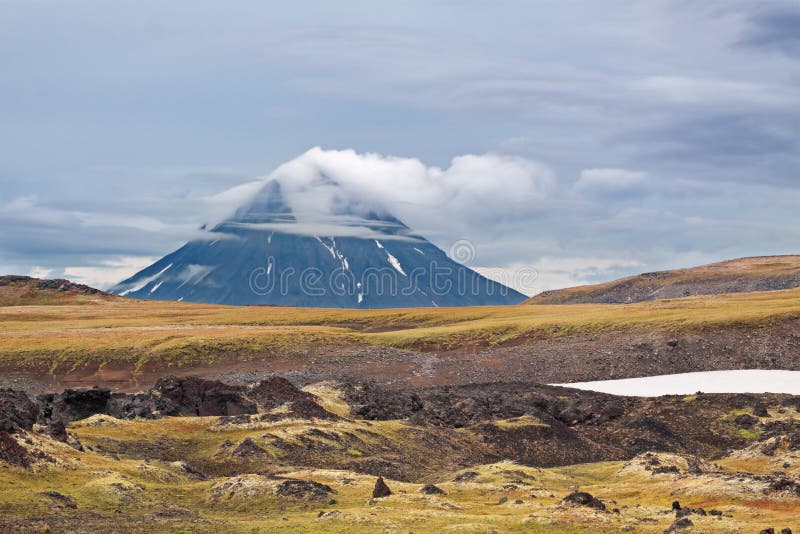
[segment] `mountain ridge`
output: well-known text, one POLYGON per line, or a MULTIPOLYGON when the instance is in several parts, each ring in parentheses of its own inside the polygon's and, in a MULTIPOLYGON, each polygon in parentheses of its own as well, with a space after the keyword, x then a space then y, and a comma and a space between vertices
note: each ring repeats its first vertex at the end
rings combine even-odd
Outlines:
POLYGON ((542 292, 526 300, 523 304, 620 304, 703 295, 779 290, 800 287, 800 255, 776 255, 747 257, 728 260, 693 267, 644 273, 602 283, 579 286, 542 292))

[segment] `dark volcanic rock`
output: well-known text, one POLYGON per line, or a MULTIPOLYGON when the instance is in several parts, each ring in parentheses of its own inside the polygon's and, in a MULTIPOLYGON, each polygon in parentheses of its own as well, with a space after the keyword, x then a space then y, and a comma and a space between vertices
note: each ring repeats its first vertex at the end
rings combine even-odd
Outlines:
POLYGON ((296 479, 285 479, 276 486, 275 493, 280 496, 301 499, 320 499, 327 498, 331 493, 336 493, 330 486, 313 481, 309 481, 296 479))
POLYGON ((12 433, 18 430, 31 430, 39 415, 39 408, 24 392, 11 389, 0 389, 0 432, 5 432, 12 433))
POLYGON ((48 425, 46 431, 47 434, 54 439, 66 443, 68 440, 68 434, 65 426, 63 422, 59 420, 51 421, 48 425))
POLYGON ((479 477, 479 473, 472 471, 466 471, 454 477, 453 482, 464 482, 471 481, 479 477))
POLYGON ((67 423, 97 414, 106 414, 121 419, 145 418, 149 419, 167 416, 212 416, 233 417, 258 413, 259 403, 266 411, 290 402, 291 409, 284 414, 268 416, 277 419, 289 417, 337 419, 335 414, 328 412, 315 402, 315 397, 298 389, 285 379, 273 378, 262 381, 251 387, 230 385, 219 381, 202 379, 197 377, 182 377, 168 376, 157 381, 151 391, 135 394, 111 393, 109 389, 67 390, 60 394, 47 394, 38 396, 39 407, 32 403, 22 393, 11 390, 0 390, 0 429, 19 427, 29 429, 33 426, 31 420, 46 424, 51 421, 67 423))
POLYGON ((692 527, 694 523, 690 519, 686 518, 681 518, 676 521, 665 530, 665 534, 668 534, 676 532, 692 527))
POLYGON ((313 400, 314 396, 295 387, 291 382, 284 378, 280 377, 271 377, 255 384, 248 388, 247 393, 248 397, 259 404, 265 410, 276 408, 288 402, 296 402, 304 400, 313 400))
POLYGON ((391 496, 392 492, 384 481, 380 475, 375 484, 372 494, 372 498, 381 498, 391 496))
POLYGON ((775 492, 789 492, 800 497, 800 482, 794 480, 782 474, 776 474, 768 477, 769 485, 769 490, 775 492))
POLYGON ((752 428, 761 421, 756 417, 749 414, 739 414, 734 420, 736 425, 741 428, 752 428))
MULTIPOLYGON (((137 418, 152 419, 167 414, 162 414, 160 410, 163 406, 159 399, 155 397, 152 393, 127 394, 112 394, 107 407, 107 413, 112 416, 119 419, 133 419, 137 418)), ((167 409, 173 410, 171 403, 167 409)))
POLYGON ((231 456, 244 459, 255 459, 262 458, 268 455, 267 451, 261 447, 252 439, 248 437, 243 440, 231 453, 231 456))
POLYGON ((752 411, 753 409, 753 415, 757 417, 769 417, 769 414, 765 405, 761 401, 753 404, 752 411))
POLYGON ((438 487, 432 484, 426 484, 420 489, 420 493, 428 495, 445 495, 444 491, 438 487))
POLYGON ((18 443, 14 437, 5 432, 0 431, 0 462, 3 462, 20 467, 26 468, 30 467, 31 459, 26 449, 18 443))
POLYGON ((561 502, 589 507, 606 512, 606 507, 603 502, 586 492, 573 492, 565 497, 561 502))
POLYGON ((67 508, 73 509, 77 509, 77 506, 74 500, 70 497, 62 494, 56 491, 45 491, 40 494, 49 498, 56 503, 67 508))
POLYGON ((86 390, 75 390, 69 389, 60 394, 39 395, 38 399, 43 405, 42 414, 45 419, 67 423, 89 417, 96 414, 104 414, 108 412, 108 404, 111 397, 110 390, 102 388, 95 388, 86 390))
POLYGON ((680 473, 679 469, 675 466, 662 466, 652 469, 652 475, 665 474, 678 474, 680 473))
POLYGON ((190 416, 225 416, 257 413, 257 407, 255 403, 244 396, 242 388, 222 383, 218 381, 206 380, 196 377, 186 377, 180 378, 172 376, 158 380, 152 391, 157 394, 160 402, 159 407, 164 414, 190 416))

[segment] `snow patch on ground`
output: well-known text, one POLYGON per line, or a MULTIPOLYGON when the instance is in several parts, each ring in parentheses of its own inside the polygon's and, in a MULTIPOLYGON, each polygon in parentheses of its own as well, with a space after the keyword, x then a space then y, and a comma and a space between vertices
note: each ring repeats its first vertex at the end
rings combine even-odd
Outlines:
POLYGON ((557 384, 553 385, 625 396, 655 397, 665 395, 688 395, 701 391, 705 393, 782 393, 800 395, 800 371, 772 370, 731 370, 685 373, 613 380, 557 384))

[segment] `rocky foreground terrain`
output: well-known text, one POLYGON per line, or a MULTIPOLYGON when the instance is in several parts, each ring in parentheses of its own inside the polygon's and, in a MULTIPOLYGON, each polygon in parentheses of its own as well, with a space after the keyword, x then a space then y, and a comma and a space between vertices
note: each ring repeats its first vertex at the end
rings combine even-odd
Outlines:
POLYGON ((393 389, 370 382, 318 382, 301 389, 279 376, 240 386, 193 377, 166 377, 141 393, 115 393, 101 387, 32 396, 21 390, 0 389, 0 531, 5 532, 271 532, 424 532, 442 530, 465 532, 767 532, 798 532, 800 524, 800 397, 781 395, 693 395, 645 399, 614 396, 522 382, 393 389))
MULTIPOLYGON (((722 369, 800 369, 800 288, 625 304, 546 305, 392 310, 334 310, 263 307, 233 307, 127 299, 57 281, 10 278, 0 279, 0 532, 542 532, 546 533, 661 532, 800 533, 800 397, 771 394, 703 394, 649 398, 620 397, 542 384, 722 369)), ((782 268, 759 261, 749 267, 763 281, 782 268)))

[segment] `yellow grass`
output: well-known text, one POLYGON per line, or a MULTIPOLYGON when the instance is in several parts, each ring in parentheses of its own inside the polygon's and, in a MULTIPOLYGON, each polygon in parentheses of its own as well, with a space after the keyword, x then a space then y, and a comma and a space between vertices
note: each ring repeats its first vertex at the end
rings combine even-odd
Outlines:
POLYGON ((220 357, 231 359, 267 358, 326 345, 368 344, 408 348, 443 350, 476 344, 497 345, 525 338, 545 338, 623 330, 658 329, 669 331, 701 330, 728 325, 756 327, 776 321, 800 317, 800 289, 782 291, 696 297, 622 305, 561 305, 371 310, 310 309, 273 307, 235 307, 184 303, 122 299, 78 305, 0 307, 0 362, 34 366, 116 361, 134 361, 139 365, 155 359, 169 363, 207 362, 220 357))
MULTIPOLYGON (((224 439, 237 443, 248 437, 263 445, 266 430, 290 442, 314 427, 330 432, 356 432, 367 423, 363 421, 285 421, 272 423, 269 429, 216 429, 217 417, 202 417, 110 422, 99 426, 95 418, 71 424, 70 431, 78 435, 88 451, 79 453, 65 445, 44 441, 46 451, 72 460, 70 467, 50 466, 35 473, 4 465, 0 472, 0 517, 21 520, 68 514, 75 523, 85 522, 87 531, 112 528, 114 522, 121 531, 176 532, 492 532, 603 533, 620 532, 623 525, 635 525, 635 532, 662 533, 675 518, 668 510, 676 498, 685 506, 715 508, 731 513, 723 519, 691 515, 696 532, 756 532, 768 526, 796 526, 796 499, 776 496, 754 496, 745 492, 719 496, 702 475, 676 479, 623 473, 624 462, 602 462, 553 468, 538 468, 507 461, 473 466, 457 471, 446 465, 445 455, 438 459, 443 469, 429 479, 447 494, 429 497, 420 493, 423 481, 403 482, 386 477, 394 496, 367 502, 376 477, 330 467, 322 468, 291 462, 299 458, 262 457, 249 464, 230 464, 239 473, 272 473, 325 483, 336 491, 333 502, 279 498, 270 491, 248 497, 212 498, 212 488, 225 480, 222 473, 205 480, 193 477, 171 461, 136 459, 144 445, 156 446, 164 438, 172 439, 174 454, 194 465, 208 466, 224 460, 218 455, 224 439), (621 513, 600 513, 587 508, 563 505, 561 499, 575 489, 590 492, 621 513), (124 526, 129 517, 150 516, 166 506, 178 507, 191 515, 159 516, 130 529, 124 526), (43 492, 56 491, 73 499, 77 509, 59 509, 43 492), (468 470, 479 475, 469 482, 453 482, 456 474, 468 470), (116 458, 101 451, 111 443, 124 450, 116 458), (320 513, 338 511, 330 518, 320 518, 320 513)), ((420 449, 418 453, 430 455, 423 444, 404 440, 408 427, 401 421, 372 421, 367 428, 370 432, 400 446, 420 449)), ((342 447, 330 453, 344 462, 359 456, 342 447)), ((760 471, 764 460, 753 460, 751 467, 760 471)))

